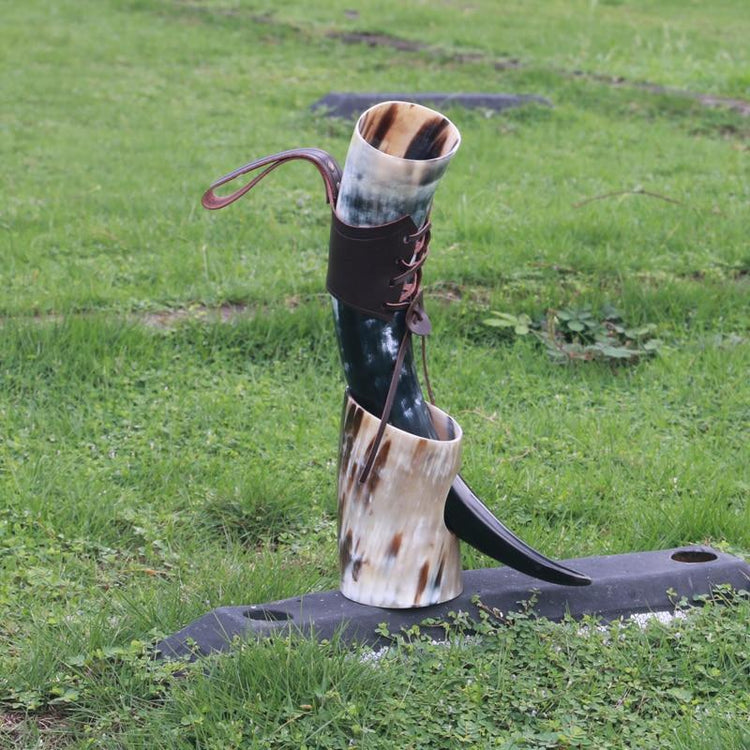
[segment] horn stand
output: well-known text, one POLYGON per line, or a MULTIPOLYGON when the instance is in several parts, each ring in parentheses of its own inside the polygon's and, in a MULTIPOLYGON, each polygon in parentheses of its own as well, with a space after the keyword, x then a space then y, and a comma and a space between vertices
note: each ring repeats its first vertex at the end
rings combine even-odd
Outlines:
POLYGON ((446 527, 443 520, 444 499, 457 473, 460 462, 462 432, 459 426, 446 414, 435 407, 429 407, 437 439, 426 439, 387 425, 375 464, 364 482, 360 478, 368 453, 380 426, 380 420, 361 407, 348 392, 345 399, 339 466, 338 497, 338 537, 342 595, 358 603, 390 608, 423 607, 452 600, 462 592, 462 570, 458 539, 446 527))

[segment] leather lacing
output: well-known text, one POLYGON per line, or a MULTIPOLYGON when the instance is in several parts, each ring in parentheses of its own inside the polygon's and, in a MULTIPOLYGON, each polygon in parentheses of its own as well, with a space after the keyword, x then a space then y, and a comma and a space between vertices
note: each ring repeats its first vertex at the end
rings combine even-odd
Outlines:
POLYGON ((394 276, 390 281, 391 286, 404 282, 400 298, 397 303, 384 302, 384 308, 399 309, 407 309, 418 292, 421 286, 422 268, 427 258, 431 233, 431 222, 426 221, 416 233, 405 236, 403 240, 404 244, 410 244, 414 241, 414 252, 411 262, 400 258, 397 263, 404 269, 403 273, 394 276), (409 283, 409 277, 413 278, 409 283))
POLYGON ((422 269, 429 253, 429 243, 431 235, 431 223, 428 218, 417 232, 404 237, 404 244, 414 243, 414 252, 411 261, 401 259, 397 262, 405 270, 391 279, 391 286, 404 282, 399 300, 394 303, 384 302, 383 309, 406 310, 406 328, 398 350, 391 379, 376 435, 359 478, 359 483, 365 483, 370 474, 381 443, 392 408, 405 357, 410 345, 412 334, 420 335, 424 377, 430 401, 434 406, 435 401, 428 374, 426 352, 426 336, 431 332, 431 323, 423 306, 422 287, 422 269))

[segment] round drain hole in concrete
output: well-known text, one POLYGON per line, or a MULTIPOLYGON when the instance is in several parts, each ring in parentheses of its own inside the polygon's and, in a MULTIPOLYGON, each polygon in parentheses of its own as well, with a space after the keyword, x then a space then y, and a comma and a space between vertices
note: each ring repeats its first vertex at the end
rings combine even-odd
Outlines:
POLYGON ((248 609, 243 613, 246 618, 255 620, 266 621, 283 621, 291 619, 291 615, 283 611, 263 608, 258 608, 256 609, 248 609))
POLYGON ((713 552, 701 550, 689 550, 681 550, 674 552, 671 556, 672 560, 683 563, 703 563, 713 561, 717 559, 717 555, 713 552))

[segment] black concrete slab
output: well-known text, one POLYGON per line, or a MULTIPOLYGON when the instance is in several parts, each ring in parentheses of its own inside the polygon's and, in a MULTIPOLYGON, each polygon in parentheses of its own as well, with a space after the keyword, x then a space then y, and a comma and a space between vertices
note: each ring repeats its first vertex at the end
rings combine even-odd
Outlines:
POLYGON ((498 111, 531 103, 552 106, 550 100, 537 95, 433 92, 419 93, 371 93, 331 92, 311 105, 311 109, 324 111, 327 116, 348 118, 358 116, 364 111, 374 105, 386 101, 403 101, 417 103, 441 109, 457 106, 468 108, 479 108, 487 110, 498 111))
MULTIPOLYGON (((716 587, 727 585, 738 591, 750 591, 750 565, 738 558, 707 547, 688 547, 676 549, 567 560, 563 563, 592 577, 592 584, 587 587, 564 587, 542 582, 505 567, 474 570, 464 572, 464 591, 458 598, 443 604, 417 609, 403 610, 383 609, 357 604, 346 599, 337 590, 318 593, 262 604, 220 607, 195 621, 157 646, 158 655, 167 658, 202 655, 227 649, 233 638, 261 637, 294 629, 321 639, 331 638, 338 630, 347 642, 376 645, 384 641, 376 631, 381 622, 386 624, 390 633, 413 626, 428 618, 444 619, 451 612, 465 611, 473 620, 480 618, 475 600, 477 596, 483 605, 506 613, 519 610, 523 602, 534 600, 533 613, 557 622, 568 613, 575 619, 591 614, 607 621, 639 613, 673 611, 675 602, 684 597, 689 601, 712 592, 716 587)), ((441 628, 424 629, 438 641, 444 634, 441 628)))

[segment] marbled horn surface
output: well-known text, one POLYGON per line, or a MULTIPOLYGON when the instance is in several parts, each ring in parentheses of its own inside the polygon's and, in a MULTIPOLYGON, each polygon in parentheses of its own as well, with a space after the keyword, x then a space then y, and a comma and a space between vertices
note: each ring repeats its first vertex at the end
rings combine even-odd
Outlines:
POLYGON ((373 468, 365 482, 359 480, 381 421, 357 404, 347 392, 344 407, 339 458, 338 493, 341 590, 346 597, 363 604, 392 608, 420 607, 450 600, 462 591, 462 571, 458 539, 445 526, 443 516, 445 497, 459 469, 462 434, 460 427, 445 413, 433 406, 428 406, 439 440, 424 439, 387 425, 373 468))

